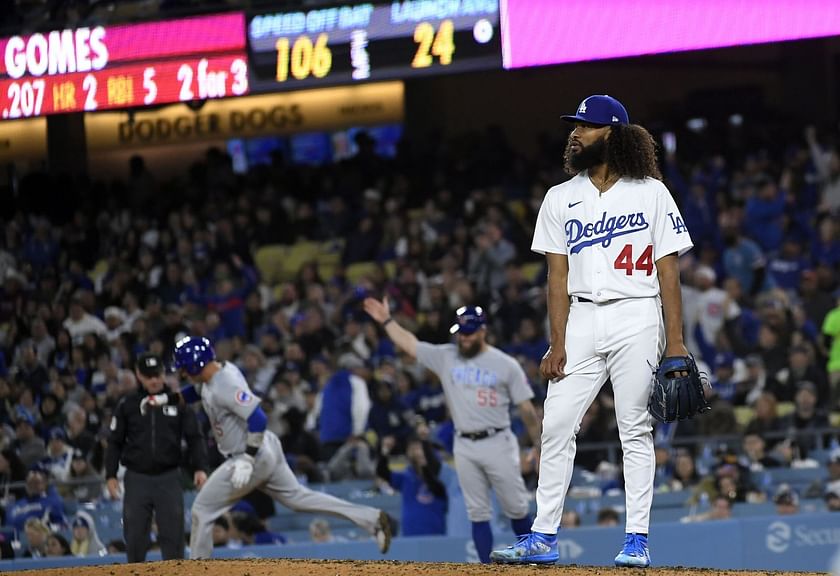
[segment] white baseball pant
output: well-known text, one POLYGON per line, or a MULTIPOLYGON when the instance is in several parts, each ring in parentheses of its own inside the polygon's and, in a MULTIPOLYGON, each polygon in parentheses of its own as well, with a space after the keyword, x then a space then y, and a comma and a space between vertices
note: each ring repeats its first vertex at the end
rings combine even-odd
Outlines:
POLYGON ((584 302, 572 302, 566 332, 566 378, 550 382, 544 409, 541 458, 537 499, 537 515, 532 526, 533 531, 552 534, 557 532, 573 470, 577 434, 583 416, 609 376, 614 390, 616 416, 623 453, 626 505, 626 532, 647 533, 652 500, 655 465, 651 418, 647 408, 652 379, 652 367, 657 365, 665 344, 664 322, 659 298, 635 298, 618 300, 603 304, 584 302))

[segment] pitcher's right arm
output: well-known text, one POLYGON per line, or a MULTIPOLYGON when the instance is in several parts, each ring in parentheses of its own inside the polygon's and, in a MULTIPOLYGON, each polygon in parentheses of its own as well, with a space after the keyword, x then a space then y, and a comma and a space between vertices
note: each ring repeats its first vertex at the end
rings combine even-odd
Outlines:
POLYGON ((565 376, 564 370, 566 361, 565 342, 566 330, 570 308, 570 300, 568 292, 568 258, 565 254, 545 253, 548 265, 547 294, 547 305, 550 328, 550 346, 541 363, 540 368, 542 375, 549 380, 559 379, 565 376))

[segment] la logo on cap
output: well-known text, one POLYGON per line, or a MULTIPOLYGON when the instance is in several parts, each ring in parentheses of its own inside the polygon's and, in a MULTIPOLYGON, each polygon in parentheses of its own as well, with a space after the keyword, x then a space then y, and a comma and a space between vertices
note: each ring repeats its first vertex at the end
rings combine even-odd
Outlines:
POLYGON ((585 114, 586 112, 587 107, 586 106, 586 101, 583 101, 580 105, 577 112, 579 114, 585 114))

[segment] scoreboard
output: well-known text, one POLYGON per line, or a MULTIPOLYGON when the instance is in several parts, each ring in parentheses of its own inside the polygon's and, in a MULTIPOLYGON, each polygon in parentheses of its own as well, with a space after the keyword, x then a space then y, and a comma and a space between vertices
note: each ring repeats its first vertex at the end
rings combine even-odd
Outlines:
POLYGON ((260 90, 277 90, 308 86, 352 83, 491 68, 502 68, 499 0, 402 0, 386 4, 358 3, 300 11, 283 11, 253 15, 248 20, 249 53, 254 87, 260 90))
POLYGON ((330 7, 260 13, 234 12, 161 21, 46 31, 0 39, 0 121, 62 113, 132 108, 316 87, 408 78, 419 75, 502 68, 502 36, 499 0, 379 0, 375 2, 348 2, 330 7))
POLYGON ((0 39, 0 116, 4 119, 26 118, 56 113, 125 108, 244 95, 250 91, 244 33, 245 20, 242 12, 149 23, 75 28, 0 39))

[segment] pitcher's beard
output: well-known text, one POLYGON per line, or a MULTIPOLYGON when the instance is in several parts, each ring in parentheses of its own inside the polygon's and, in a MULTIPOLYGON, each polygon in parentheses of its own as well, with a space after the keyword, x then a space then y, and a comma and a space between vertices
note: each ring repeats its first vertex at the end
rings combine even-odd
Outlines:
POLYGON ((603 137, 588 146, 580 148, 578 152, 573 152, 571 139, 568 141, 565 153, 566 163, 576 172, 580 172, 604 163, 606 159, 606 139, 603 137))

